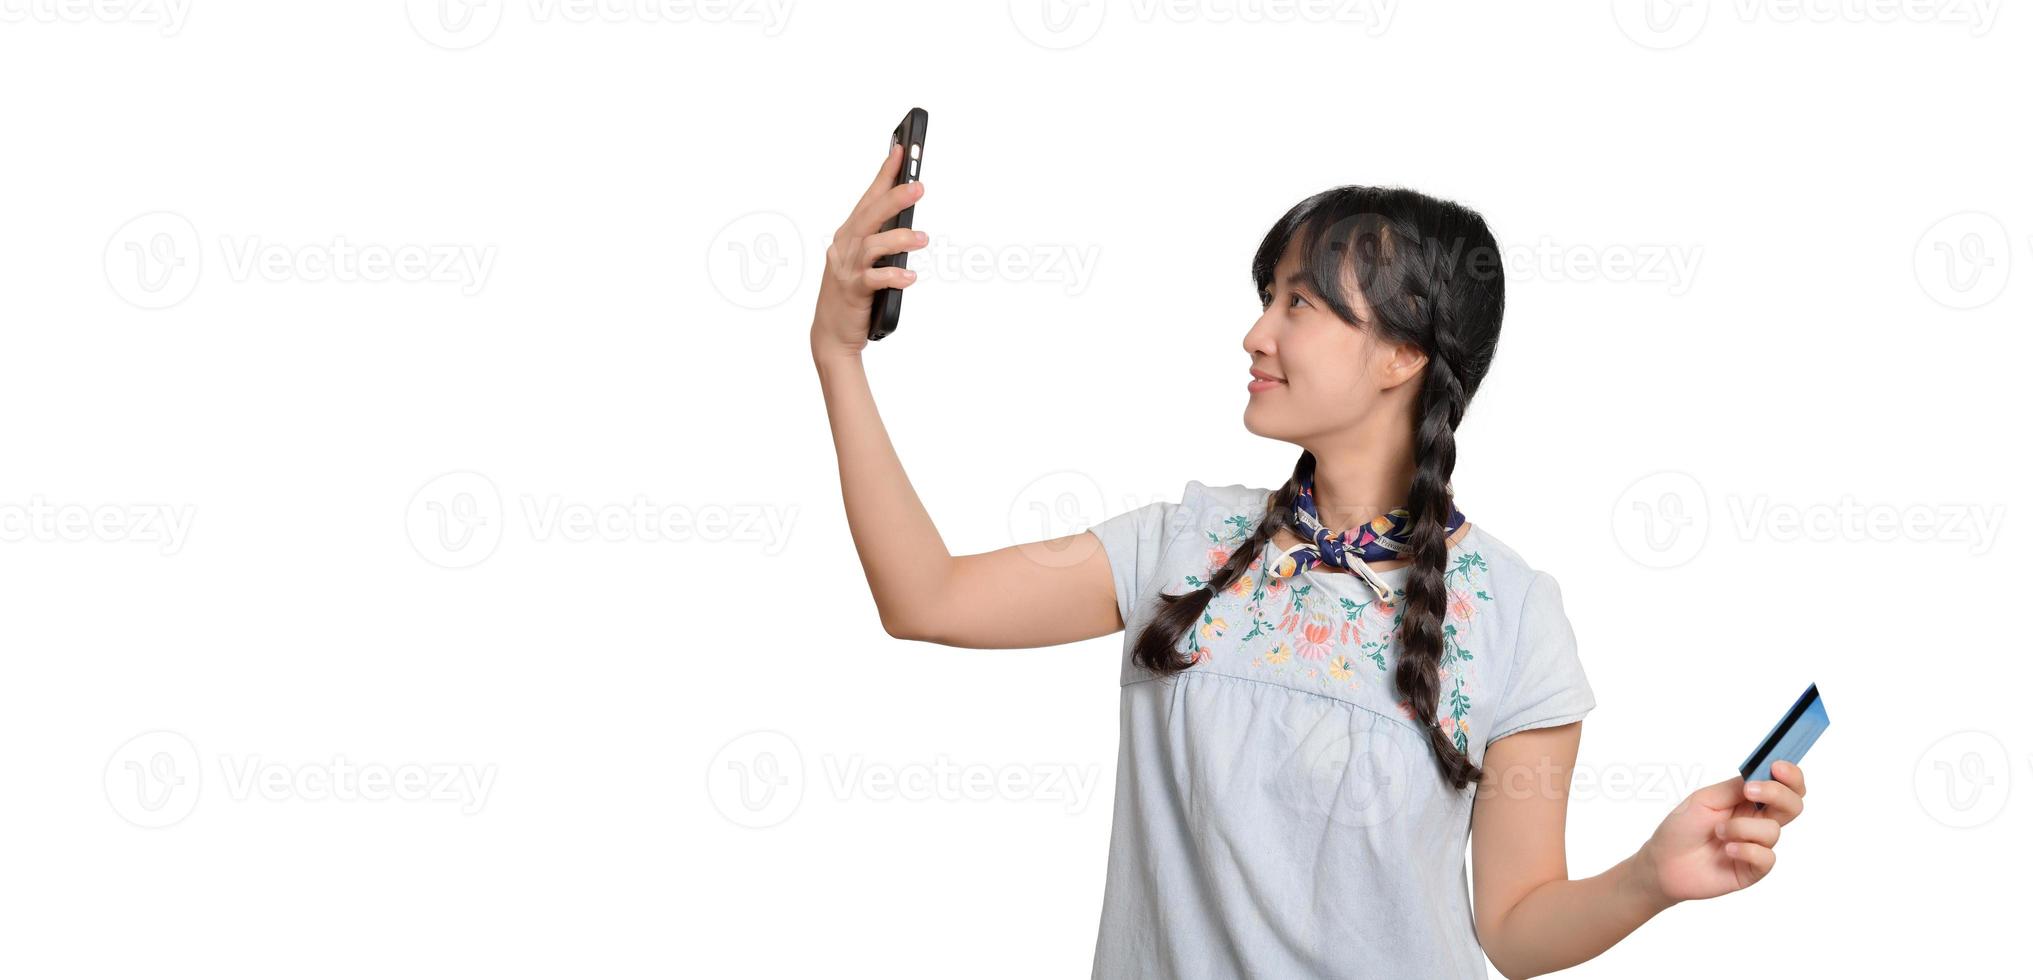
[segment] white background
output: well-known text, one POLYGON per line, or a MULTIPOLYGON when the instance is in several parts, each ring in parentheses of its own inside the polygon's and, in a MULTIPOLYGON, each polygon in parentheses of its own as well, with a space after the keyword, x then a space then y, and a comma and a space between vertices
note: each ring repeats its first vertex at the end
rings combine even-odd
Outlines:
POLYGON ((1118 637, 1036 651, 957 651, 884 636, 848 536, 806 335, 823 245, 875 170, 888 129, 914 103, 932 114, 919 226, 934 235, 899 332, 868 351, 868 373, 910 477, 956 555, 1068 532, 1199 481, 1275 487, 1298 452, 1242 430, 1252 249, 1284 208, 1334 183, 1400 183, 1476 206, 1505 243, 1511 302, 1499 357, 1461 432, 1462 509, 1561 581, 1595 692, 1568 835, 1571 873, 1593 875, 1630 853, 1687 788, 1724 778, 1808 681, 1820 683, 1834 726, 1806 762, 1812 791, 1769 879, 1744 893, 1672 909, 1574 976, 1939 975, 2014 969, 2033 794, 2021 515, 2033 217, 2022 109, 2031 22, 1987 6, 1754 2, 1480 4, 1150 5, 1141 2, 558 6, 537 0, 288 4, 178 0, 174 8, 0 0, 0 351, 0 834, 0 971, 10 975, 1085 976, 1099 913, 1114 771, 1118 637), (947 765, 990 782, 913 782, 947 765), (427 786, 354 785, 345 768, 427 786), (623 518, 590 534, 567 516, 623 518))

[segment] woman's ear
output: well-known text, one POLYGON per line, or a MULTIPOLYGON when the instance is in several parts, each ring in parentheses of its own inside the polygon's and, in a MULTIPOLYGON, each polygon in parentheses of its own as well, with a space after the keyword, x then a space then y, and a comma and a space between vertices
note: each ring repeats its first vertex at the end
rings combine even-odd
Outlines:
POLYGON ((1424 351, 1409 343, 1392 344, 1388 350, 1386 358, 1380 370, 1380 380, 1385 391, 1421 377, 1429 359, 1424 351))

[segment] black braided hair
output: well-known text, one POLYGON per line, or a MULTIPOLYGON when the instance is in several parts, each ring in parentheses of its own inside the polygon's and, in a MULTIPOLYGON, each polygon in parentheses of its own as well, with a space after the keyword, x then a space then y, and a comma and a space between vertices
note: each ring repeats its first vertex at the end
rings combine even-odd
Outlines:
POLYGON ((1311 476, 1315 460, 1310 452, 1303 452, 1290 478, 1267 499, 1265 513, 1249 536, 1235 547, 1227 560, 1202 587, 1179 595, 1159 593, 1160 609, 1139 635, 1133 651, 1134 662, 1159 674, 1174 674, 1193 666, 1193 656, 1177 647, 1203 614, 1215 594, 1232 587, 1279 528, 1289 526, 1301 480, 1311 476))

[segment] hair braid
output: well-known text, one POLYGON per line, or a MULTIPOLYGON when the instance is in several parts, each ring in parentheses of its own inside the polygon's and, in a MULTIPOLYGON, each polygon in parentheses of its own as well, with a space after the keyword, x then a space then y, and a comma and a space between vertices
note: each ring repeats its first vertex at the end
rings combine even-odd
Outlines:
POLYGON ((1251 535, 1238 545, 1205 586, 1183 594, 1158 593, 1159 610, 1139 636, 1133 651, 1134 663, 1161 674, 1175 674, 1193 666, 1194 658, 1178 647, 1217 593, 1232 587, 1278 529, 1288 526, 1301 479, 1312 474, 1315 459, 1310 452, 1303 452, 1288 481, 1267 498, 1265 512, 1251 535))
POLYGON ((1453 368, 1443 290, 1435 290, 1428 298, 1437 342, 1429 352, 1414 437, 1416 468, 1409 492, 1412 563, 1408 576, 1396 679, 1397 690, 1408 699, 1451 783, 1458 789, 1481 779, 1481 772, 1438 725, 1439 667, 1445 648, 1447 520, 1453 510, 1450 483, 1456 459, 1455 430, 1464 412, 1467 398, 1453 368))

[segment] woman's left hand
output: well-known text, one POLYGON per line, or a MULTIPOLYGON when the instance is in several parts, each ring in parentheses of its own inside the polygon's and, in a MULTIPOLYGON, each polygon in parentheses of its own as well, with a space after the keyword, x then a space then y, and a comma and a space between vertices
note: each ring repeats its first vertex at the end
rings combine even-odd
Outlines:
POLYGON ((1804 775, 1798 766, 1782 761, 1772 763, 1773 779, 1746 783, 1740 775, 1695 791, 1667 817, 1640 851, 1640 865, 1659 895, 1669 904, 1685 900, 1712 898, 1746 888, 1764 878, 1774 867, 1780 828, 1802 814, 1806 789, 1804 775))

